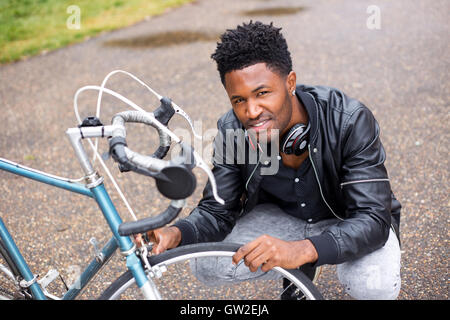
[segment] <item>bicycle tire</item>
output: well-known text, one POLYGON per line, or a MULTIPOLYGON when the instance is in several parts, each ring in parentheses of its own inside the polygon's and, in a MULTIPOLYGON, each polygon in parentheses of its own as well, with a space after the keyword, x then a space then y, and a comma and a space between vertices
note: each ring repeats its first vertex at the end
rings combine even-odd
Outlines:
MULTIPOLYGON (((221 243, 203 243, 184 246, 175 248, 158 255, 151 255, 148 260, 151 266, 163 266, 169 267, 176 263, 181 262, 186 264, 186 261, 207 257, 229 257, 231 263, 231 257, 241 245, 226 243, 221 243)), ((306 275, 298 269, 292 270, 288 270, 277 267, 272 269, 293 283, 304 295, 306 299, 317 300, 322 300, 323 297, 316 287, 306 275)), ((130 271, 126 271, 113 282, 109 286, 101 295, 98 300, 114 300, 122 298, 129 289, 133 293, 140 292, 130 271)), ((272 290, 283 290, 280 280, 274 280, 274 284, 269 284, 275 286, 272 290)), ((176 298, 185 299, 199 299, 199 298, 176 296, 176 298)), ((178 283, 184 276, 176 278, 177 283, 170 287, 176 287, 178 283)), ((155 281, 159 291, 163 287, 155 281)), ((162 299, 167 298, 165 294, 161 291, 162 299)), ((275 293, 274 296, 279 298, 281 294, 275 293)), ((256 299, 268 299, 264 297, 256 297, 256 299)), ((170 288, 165 288, 166 291, 173 290, 170 288)), ((191 289, 195 287, 197 285, 191 285, 191 289)), ((226 296, 223 298, 229 300, 230 298, 226 296)), ((134 298, 131 299, 142 299, 142 297, 134 298)), ((166 272, 170 277, 170 271, 166 272)), ((220 297, 212 297, 216 300, 220 297)), ((255 280, 251 280, 253 285, 255 280)), ((213 290, 218 290, 215 286, 213 290)), ((186 290, 181 292, 188 292, 186 290)))

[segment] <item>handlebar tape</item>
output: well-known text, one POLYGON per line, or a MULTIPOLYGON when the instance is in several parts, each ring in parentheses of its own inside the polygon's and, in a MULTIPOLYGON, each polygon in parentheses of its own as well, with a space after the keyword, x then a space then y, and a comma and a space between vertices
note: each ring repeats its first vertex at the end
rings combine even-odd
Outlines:
POLYGON ((134 171, 134 172, 148 176, 154 176, 154 173, 147 169, 138 166, 128 159, 125 151, 125 147, 127 146, 125 138, 120 136, 116 136, 118 137, 111 138, 109 142, 110 146, 110 152, 112 157, 115 161, 119 163, 119 170, 122 172, 134 171))
POLYGON ((157 149, 151 156, 152 157, 160 159, 163 159, 167 154, 170 148, 170 146, 159 146, 157 149))
POLYGON ((129 236, 129 235, 142 233, 162 227, 169 223, 176 218, 182 209, 182 207, 175 207, 171 205, 163 212, 159 215, 155 217, 150 217, 146 218, 136 221, 123 223, 119 226, 118 231, 119 235, 124 236, 129 236))
MULTIPOLYGON (((111 155, 115 161, 116 161, 121 165, 126 167, 129 163, 129 161, 127 157, 124 149, 127 144, 125 138, 120 136, 116 136, 118 137, 114 137, 109 140, 110 151, 111 155)), ((128 170, 123 170, 126 171, 128 170)))

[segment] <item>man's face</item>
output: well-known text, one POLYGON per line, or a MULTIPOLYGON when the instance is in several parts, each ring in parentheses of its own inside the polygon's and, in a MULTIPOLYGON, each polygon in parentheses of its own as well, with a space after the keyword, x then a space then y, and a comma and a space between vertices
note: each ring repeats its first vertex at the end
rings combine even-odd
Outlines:
POLYGON ((247 131, 255 133, 257 138, 262 134, 267 134, 267 141, 271 141, 274 136, 274 129, 278 130, 279 136, 288 130, 292 112, 292 103, 289 96, 289 85, 287 77, 282 77, 276 72, 270 70, 265 63, 258 63, 242 69, 229 72, 225 74, 225 87, 231 102, 234 112, 247 131))

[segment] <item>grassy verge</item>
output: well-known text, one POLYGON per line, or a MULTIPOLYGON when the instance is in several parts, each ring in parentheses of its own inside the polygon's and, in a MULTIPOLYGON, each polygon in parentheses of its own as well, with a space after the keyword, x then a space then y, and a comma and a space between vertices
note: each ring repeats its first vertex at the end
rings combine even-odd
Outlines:
POLYGON ((59 48, 72 43, 83 41, 86 37, 95 35, 101 32, 115 29, 130 25, 142 20, 146 17, 163 13, 166 9, 182 5, 194 0, 0 0, 0 63, 6 63, 18 60, 24 57, 59 48), (79 8, 79 28, 77 28, 77 8, 79 8), (72 5, 76 5, 75 10, 67 10, 72 5))

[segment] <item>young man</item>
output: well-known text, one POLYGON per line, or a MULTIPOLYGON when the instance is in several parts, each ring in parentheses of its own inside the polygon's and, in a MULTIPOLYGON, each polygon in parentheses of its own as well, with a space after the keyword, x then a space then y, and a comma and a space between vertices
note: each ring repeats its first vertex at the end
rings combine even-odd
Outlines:
MULTIPOLYGON (((233 257, 234 264, 244 258, 245 265, 242 277, 250 277, 258 272, 265 272, 276 266, 287 268, 297 268, 308 264, 314 267, 326 264, 338 264, 337 271, 339 279, 347 288, 349 294, 358 299, 396 299, 400 288, 400 251, 398 237, 401 206, 392 193, 384 163, 385 152, 379 138, 380 129, 371 112, 360 102, 347 96, 339 90, 322 86, 298 85, 286 42, 279 29, 259 22, 251 22, 224 33, 212 58, 216 61, 222 82, 231 102, 232 109, 218 120, 219 136, 224 136, 231 131, 244 129, 252 133, 243 141, 258 151, 263 132, 271 144, 279 142, 279 157, 270 156, 271 161, 238 163, 235 159, 220 162, 215 156, 213 172, 219 187, 219 195, 227 202, 222 206, 214 200, 210 183, 205 186, 202 200, 187 218, 177 221, 174 225, 151 232, 148 236, 156 242, 154 253, 189 243, 213 241, 226 241, 244 244, 233 257), (273 174, 263 175, 262 171, 277 160, 278 170, 273 174)), ((211 274, 219 274, 231 281, 231 274, 209 270, 211 274)), ((222 146, 216 142, 215 154, 219 151, 222 146)), ((233 150, 239 147, 235 137, 233 150)), ((216 139, 224 144, 225 139, 216 139)))

